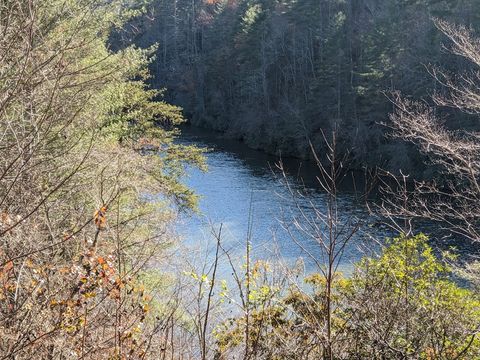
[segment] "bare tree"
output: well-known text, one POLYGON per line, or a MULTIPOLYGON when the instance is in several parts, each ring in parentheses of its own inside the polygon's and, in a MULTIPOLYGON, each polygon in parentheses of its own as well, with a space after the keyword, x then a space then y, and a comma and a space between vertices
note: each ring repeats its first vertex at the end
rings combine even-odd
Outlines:
MULTIPOLYGON (((394 218, 421 218, 434 220, 453 233, 465 237, 474 242, 480 241, 479 225, 480 215, 477 210, 480 206, 480 136, 478 132, 463 130, 452 131, 445 127, 441 118, 435 108, 426 104, 406 99, 395 93, 392 99, 395 105, 395 113, 390 116, 395 136, 416 145, 440 171, 441 177, 432 181, 415 181, 411 190, 402 179, 398 185, 404 190, 389 192, 393 196, 385 202, 385 213, 394 218)), ((480 42, 470 31, 461 26, 455 26, 440 20, 435 20, 436 27, 449 39, 450 44, 448 48, 452 53, 468 60, 474 67, 470 73, 453 75, 436 68, 430 70, 436 81, 442 85, 445 91, 443 95, 435 94, 432 99, 437 107, 448 107, 456 111, 478 117, 480 109, 480 91, 478 86, 480 79, 480 42)))
MULTIPOLYGON (((341 277, 339 269, 345 249, 359 229, 362 221, 353 216, 342 216, 342 210, 338 201, 338 186, 348 173, 347 168, 348 154, 338 158, 337 141, 337 134, 334 129, 330 141, 324 134, 324 139, 328 152, 325 159, 320 159, 311 145, 319 173, 317 177, 319 185, 326 193, 325 210, 312 202, 307 210, 297 202, 296 208, 299 214, 293 220, 293 224, 289 225, 288 220, 283 224, 294 242, 301 247, 316 265, 316 270, 323 276, 325 285, 323 297, 312 299, 311 314, 317 313, 319 308, 324 310, 324 317, 312 316, 318 322, 316 331, 322 350, 322 358, 332 360, 335 356, 337 335, 333 329, 333 321, 335 309, 334 293, 336 285, 341 277), (318 246, 318 253, 313 254, 305 248, 302 237, 315 242, 318 246)), ((294 199, 301 195, 289 188, 294 199)), ((280 163, 280 169, 285 174, 284 169, 280 163)))

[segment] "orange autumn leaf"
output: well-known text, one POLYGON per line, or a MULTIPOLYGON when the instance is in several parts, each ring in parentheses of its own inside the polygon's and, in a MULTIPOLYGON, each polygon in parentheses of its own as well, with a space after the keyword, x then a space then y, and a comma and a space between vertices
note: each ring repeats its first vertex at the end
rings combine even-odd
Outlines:
POLYGON ((67 274, 71 272, 71 268, 69 267, 63 267, 59 269, 59 272, 62 274, 67 274))
POLYGON ((106 206, 104 206, 98 210, 95 211, 94 216, 94 222, 98 229, 102 229, 105 227, 106 223, 106 213, 107 209, 106 206))
POLYGON ((6 263, 3 270, 5 273, 8 272, 13 269, 14 265, 13 266, 13 261, 10 261, 6 263))

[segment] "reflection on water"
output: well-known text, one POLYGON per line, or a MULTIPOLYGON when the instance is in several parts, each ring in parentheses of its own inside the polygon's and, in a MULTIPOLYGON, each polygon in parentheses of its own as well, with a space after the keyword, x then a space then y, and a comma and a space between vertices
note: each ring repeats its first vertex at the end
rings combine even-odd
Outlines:
MULTIPOLYGON (((202 215, 183 217, 179 231, 193 254, 197 250, 199 254, 208 253, 207 247, 212 250, 215 243, 211 235, 212 226, 218 229, 219 225, 223 224, 223 245, 233 256, 241 259, 244 254, 250 215, 252 232, 251 240, 253 257, 259 259, 281 259, 291 265, 301 258, 305 264, 307 272, 314 271, 315 263, 310 256, 321 260, 322 252, 317 242, 304 234, 294 232, 295 239, 284 229, 291 226, 293 219, 306 217, 315 220, 314 206, 321 211, 326 211, 326 194, 319 189, 316 178, 318 171, 314 165, 297 160, 283 161, 288 171, 288 181, 293 192, 305 189, 303 197, 293 196, 282 179, 275 170, 275 164, 279 159, 248 148, 239 142, 223 139, 216 135, 200 129, 186 128, 179 142, 185 144, 192 144, 213 149, 206 154, 209 171, 205 173, 193 168, 188 170, 188 176, 183 182, 201 196, 199 207, 202 215)), ((352 263, 361 257, 365 248, 372 248, 368 235, 373 230, 377 236, 385 236, 386 228, 380 226, 374 227, 368 225, 373 221, 363 206, 357 200, 347 182, 342 188, 338 199, 341 218, 346 220, 350 218, 361 219, 364 224, 350 242, 341 261, 341 269, 348 273, 352 263)))

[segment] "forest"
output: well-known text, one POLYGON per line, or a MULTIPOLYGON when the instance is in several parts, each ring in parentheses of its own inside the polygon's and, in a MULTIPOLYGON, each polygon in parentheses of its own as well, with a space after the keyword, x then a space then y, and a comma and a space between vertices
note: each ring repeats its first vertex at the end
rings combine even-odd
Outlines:
POLYGON ((299 360, 415 359, 432 360, 480 359, 480 131, 480 1, 469 0, 0 0, 0 360, 132 359, 299 360), (262 163, 273 175, 259 174, 225 150, 185 138, 189 127, 198 127, 234 145, 236 140, 253 149, 257 162, 270 153, 276 164, 262 163), (281 257, 265 258, 258 248, 258 228, 265 217, 278 224, 283 237, 274 231, 263 240, 270 249, 288 241, 287 253, 294 247, 304 254, 292 263, 281 257), (240 199, 225 182, 208 184, 211 196, 229 191, 224 198, 214 198, 214 211, 204 215, 206 197, 187 181, 196 175, 201 181, 220 173, 224 182, 236 180, 249 196, 240 199), (315 188, 292 175, 286 162, 309 162, 308 175, 315 179, 315 188), (270 201, 280 196, 285 211, 267 212, 255 198, 260 192, 270 201), (346 192, 341 184, 362 169, 364 186, 346 192), (201 255, 196 257, 181 229, 187 222, 201 255), (241 207, 239 224, 214 216, 241 207), (360 255, 344 265, 354 248, 360 255), (255 189, 250 180, 257 179, 263 187, 255 189), (192 221, 201 215, 209 219, 204 223, 192 221), (220 158, 231 167, 217 167, 220 158), (238 237, 232 247, 231 234, 238 237))
MULTIPOLYGON (((384 122, 393 108, 385 92, 399 91, 419 99, 443 90, 428 72, 438 65, 457 74, 469 66, 464 60, 442 50, 443 37, 431 20, 436 18, 474 28, 480 25, 480 2, 473 0, 235 0, 228 1, 156 0, 148 16, 134 23, 122 37, 126 43, 135 43, 142 47, 158 44, 157 59, 152 68, 155 87, 167 87, 167 100, 183 107, 189 120, 194 124, 225 133, 230 137, 243 140, 250 146, 278 155, 311 158, 310 142, 324 152, 322 131, 340 128, 339 139, 344 151, 352 152, 355 167, 380 165, 389 170, 401 168, 429 177, 428 169, 423 168, 417 152, 399 142, 386 141, 384 122)), ((476 121, 468 117, 451 119, 451 127, 475 128, 476 121)))

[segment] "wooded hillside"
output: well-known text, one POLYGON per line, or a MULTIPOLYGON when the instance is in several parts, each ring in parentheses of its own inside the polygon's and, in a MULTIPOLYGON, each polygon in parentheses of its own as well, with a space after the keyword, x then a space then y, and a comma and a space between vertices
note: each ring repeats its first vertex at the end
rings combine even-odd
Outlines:
MULTIPOLYGON (((196 0, 156 0, 148 16, 132 24, 121 36, 142 46, 158 43, 157 60, 152 66, 156 85, 168 87, 167 98, 184 108, 192 123, 224 132, 228 135, 244 140, 252 147, 263 149, 271 153, 304 157, 310 157, 310 139, 322 152, 323 130, 327 133, 336 126, 340 131, 340 139, 345 149, 351 149, 356 165, 378 165, 392 169, 400 168, 419 171, 419 158, 416 151, 400 143, 384 138, 385 128, 379 123, 386 122, 393 107, 384 92, 399 91, 418 99, 436 92, 443 93, 442 86, 429 74, 437 64, 457 73, 465 67, 465 62, 444 51, 441 45, 448 41, 435 26, 433 20, 437 18, 475 28, 480 24, 480 2, 472 0, 196 0)), ((470 119, 465 117, 449 119, 452 127, 470 127, 470 119)))

